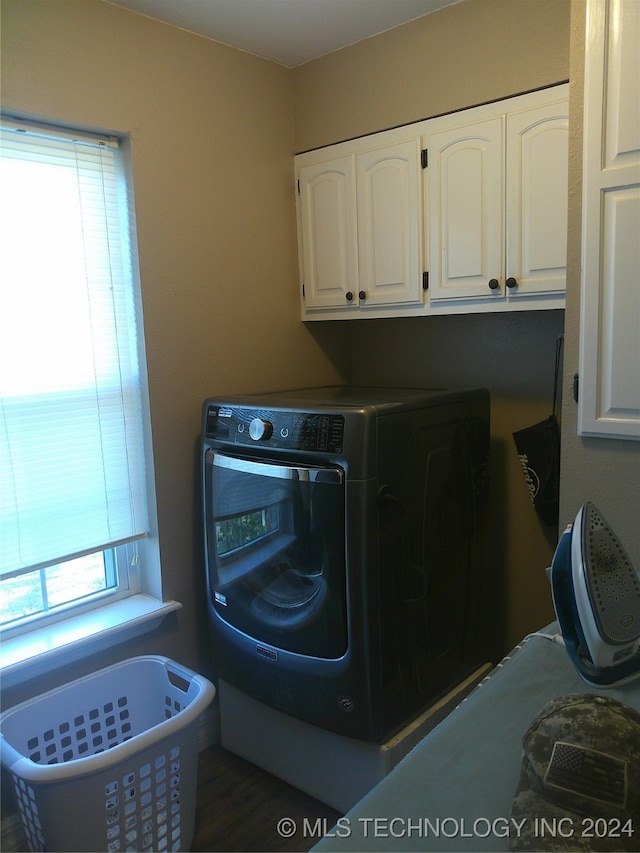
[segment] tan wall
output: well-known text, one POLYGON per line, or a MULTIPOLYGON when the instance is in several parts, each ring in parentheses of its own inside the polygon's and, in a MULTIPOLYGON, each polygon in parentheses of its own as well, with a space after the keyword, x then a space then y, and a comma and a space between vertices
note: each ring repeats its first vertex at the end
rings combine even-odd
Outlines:
MULTIPOLYGON (((566 394, 563 407, 561 521, 563 525, 571 521, 584 501, 591 500, 603 514, 622 542, 635 568, 640 571, 640 442, 634 441, 578 437, 577 432, 577 407, 571 395, 566 394)), ((572 0, 571 28, 570 155, 569 163, 570 205, 568 228, 568 292, 566 318, 565 384, 569 384, 579 365, 579 340, 580 312, 582 168, 584 64, 584 48, 586 9, 585 0, 572 0)))
MULTIPOLYGON (((352 322, 353 381, 444 387, 487 386, 492 396, 492 495, 485 537, 486 559, 485 611, 491 632, 493 657, 502 654, 526 632, 537 629, 554 617, 546 575, 558 534, 541 523, 530 504, 511 433, 545 418, 551 413, 556 336, 563 330, 564 311, 518 314, 352 322)), ((570 0, 467 0, 294 70, 294 92, 296 151, 300 151, 566 80, 569 76, 570 0)))
POLYGON ((569 0, 463 0, 459 3, 294 69, 294 107, 296 152, 302 151, 485 102, 569 79, 569 0))
MULTIPOLYGON (((548 415, 554 339, 563 326, 563 312, 308 325, 299 323, 291 154, 300 151, 569 78, 569 0, 469 0, 291 71, 95 0, 2 0, 2 106, 54 119, 131 133, 165 589, 186 606, 156 634, 104 656, 98 663, 147 651, 162 651, 195 666, 203 659, 205 635, 196 455, 200 403, 209 394, 348 379, 422 385, 485 385, 492 393, 493 488, 487 538, 498 643, 501 650, 552 615, 544 574, 556 537, 539 523, 529 504, 510 433, 548 415)), ((613 524, 622 514, 622 536, 637 531, 632 503, 625 506, 625 495, 637 485, 637 448, 625 442, 583 442, 575 437, 575 408, 565 399, 563 418, 563 524, 575 511, 577 503, 596 492, 613 524)), ((579 272, 578 171, 572 175, 566 375, 570 379, 576 364, 579 272)), ((570 77, 581 69, 579 38, 573 37, 578 56, 570 77)), ((579 25, 584 0, 572 0, 579 25)), ((578 137, 572 143, 572 161, 579 159, 578 137)))
POLYGON ((98 0, 2 0, 2 107, 62 121, 131 133, 157 487, 161 551, 165 594, 182 602, 184 609, 149 636, 85 664, 86 668, 138 653, 159 652, 208 670, 203 655, 206 627, 196 452, 201 403, 207 395, 343 381, 348 349, 345 328, 332 326, 309 330, 299 321, 292 158, 293 146, 290 70, 159 23, 98 0))

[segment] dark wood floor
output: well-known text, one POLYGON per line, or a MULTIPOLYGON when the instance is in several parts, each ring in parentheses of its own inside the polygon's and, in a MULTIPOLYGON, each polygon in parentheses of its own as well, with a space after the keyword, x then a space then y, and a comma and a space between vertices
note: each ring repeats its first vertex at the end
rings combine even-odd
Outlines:
POLYGON ((220 747, 202 751, 199 762, 199 780, 195 832, 192 851, 309 851, 319 838, 313 832, 326 821, 326 829, 330 829, 340 815, 336 811, 220 747), (289 835, 295 823, 296 830, 289 835))
MULTIPOLYGON (((191 851, 219 851, 252 853, 256 851, 308 851, 319 839, 318 831, 323 827, 328 831, 340 815, 336 811, 222 748, 214 747, 200 752, 195 831, 191 851)), ((27 850, 22 832, 14 823, 14 831, 3 835, 1 848, 4 853, 27 850)))

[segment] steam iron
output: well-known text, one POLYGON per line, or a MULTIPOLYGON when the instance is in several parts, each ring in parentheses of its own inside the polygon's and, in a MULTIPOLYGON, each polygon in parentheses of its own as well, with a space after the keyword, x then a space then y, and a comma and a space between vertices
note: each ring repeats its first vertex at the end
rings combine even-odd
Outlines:
POLYGON ((588 502, 580 508, 573 525, 569 525, 561 537, 553 558, 550 575, 554 606, 567 652, 582 679, 592 686, 602 688, 622 684, 640 676, 640 581, 622 545, 603 517, 592 503, 588 502))

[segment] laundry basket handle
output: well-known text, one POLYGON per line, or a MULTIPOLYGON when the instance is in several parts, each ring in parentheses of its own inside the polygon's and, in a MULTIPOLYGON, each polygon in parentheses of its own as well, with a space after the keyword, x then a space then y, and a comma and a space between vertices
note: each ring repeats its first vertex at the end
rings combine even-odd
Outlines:
MULTIPOLYGON (((66 780, 99 771, 130 757, 163 739, 171 737, 195 721, 215 697, 215 687, 209 680, 168 658, 157 654, 128 659, 77 681, 85 681, 137 662, 152 661, 163 666, 169 683, 188 695, 189 701, 180 712, 104 752, 55 764, 38 764, 17 750, 4 736, 0 734, 0 744, 2 755, 2 764, 25 781, 47 783, 66 780)), ((30 703, 26 702, 5 711, 2 716, 17 713, 30 703)), ((55 689, 49 693, 63 692, 76 682, 55 689)))

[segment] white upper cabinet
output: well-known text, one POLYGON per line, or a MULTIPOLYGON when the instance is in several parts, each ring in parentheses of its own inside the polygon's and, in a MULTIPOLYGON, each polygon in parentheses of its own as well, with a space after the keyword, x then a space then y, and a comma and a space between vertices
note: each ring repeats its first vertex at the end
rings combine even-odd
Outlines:
POLYGON ((568 164, 568 87, 564 85, 432 120, 424 137, 429 161, 427 170, 429 295, 431 301, 464 300, 497 305, 521 301, 520 307, 563 307, 566 273, 566 249, 568 164))
POLYGON ((397 132, 384 133, 296 157, 299 246, 303 318, 339 318, 367 314, 367 309, 382 306, 393 309, 410 304, 423 305, 422 276, 422 241, 421 153, 419 134, 408 139, 406 130, 401 138, 397 132))
POLYGON ((368 305, 395 305, 422 302, 421 234, 420 159, 420 141, 416 138, 359 154, 356 158, 359 265, 359 301, 368 305))
POLYGON ((500 295, 502 291, 500 284, 504 262, 504 158, 503 147, 504 119, 500 117, 461 124, 458 116, 457 125, 427 134, 428 168, 427 172, 429 269, 430 300, 457 299, 500 295))
POLYGON ((302 258, 304 297, 309 308, 317 309, 348 305, 358 285, 358 261, 357 244, 355 160, 353 154, 301 167, 298 174, 299 250, 302 258))
POLYGON ((640 439, 640 51, 640 4, 626 0, 588 0, 585 61, 582 256, 578 434, 605 437, 640 439))
POLYGON ((295 164, 301 306, 303 320, 346 319, 564 307, 567 211, 568 85, 561 85, 297 155, 295 164))
POLYGON ((566 284, 568 185, 568 103, 566 97, 562 101, 524 110, 507 116, 506 178, 506 258, 505 269, 508 298, 518 298, 532 294, 551 293, 564 295, 566 284))

